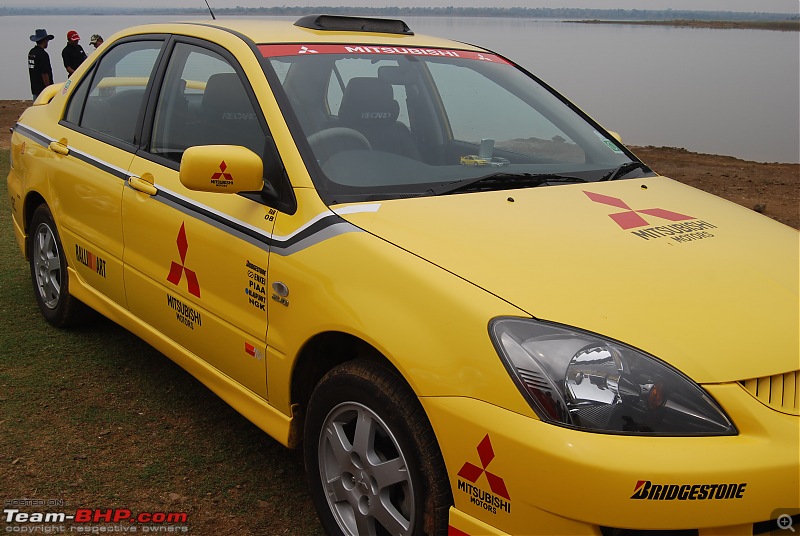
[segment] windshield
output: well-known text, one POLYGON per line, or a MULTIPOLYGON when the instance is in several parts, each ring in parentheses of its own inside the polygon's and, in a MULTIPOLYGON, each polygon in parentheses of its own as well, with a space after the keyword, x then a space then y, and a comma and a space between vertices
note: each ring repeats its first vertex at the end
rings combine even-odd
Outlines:
POLYGON ((274 86, 280 83, 293 132, 316 185, 328 203, 335 203, 469 191, 462 187, 440 188, 450 183, 479 183, 476 179, 501 173, 506 180, 491 182, 498 188, 531 187, 546 184, 564 184, 577 180, 592 181, 648 173, 649 169, 634 166, 624 173, 613 173, 633 158, 623 147, 528 74, 497 55, 470 51, 353 45, 263 45, 258 48, 267 59, 267 74, 274 86), (531 180, 532 175, 541 175, 555 180, 531 180), (525 181, 514 187, 514 177, 525 181))

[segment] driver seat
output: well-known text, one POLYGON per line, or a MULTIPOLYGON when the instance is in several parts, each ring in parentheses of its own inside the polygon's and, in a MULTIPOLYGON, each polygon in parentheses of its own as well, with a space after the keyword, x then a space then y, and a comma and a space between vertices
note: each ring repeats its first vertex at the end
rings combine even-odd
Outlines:
POLYGON ((200 129, 204 137, 204 145, 222 144, 239 145, 250 149, 258 155, 263 154, 266 137, 262 129, 257 116, 243 84, 237 73, 215 73, 210 76, 206 84, 201 103, 201 115, 203 123, 200 129))
POLYGON ((339 111, 339 126, 355 129, 366 137, 373 149, 398 154, 419 160, 420 156, 415 140, 407 126, 397 120, 399 113, 399 103, 394 99, 392 86, 385 80, 369 77, 355 77, 349 81, 344 91, 339 111))

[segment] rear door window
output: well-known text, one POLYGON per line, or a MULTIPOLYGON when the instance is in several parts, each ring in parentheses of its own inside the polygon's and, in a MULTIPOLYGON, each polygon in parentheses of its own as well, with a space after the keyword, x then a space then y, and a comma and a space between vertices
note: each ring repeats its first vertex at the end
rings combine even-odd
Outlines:
POLYGON ((86 78, 84 84, 89 84, 78 89, 67 110, 66 120, 89 130, 132 144, 136 142, 135 138, 140 112, 144 103, 144 97, 162 47, 163 41, 137 41, 119 44, 107 52, 94 68, 92 76, 86 78))

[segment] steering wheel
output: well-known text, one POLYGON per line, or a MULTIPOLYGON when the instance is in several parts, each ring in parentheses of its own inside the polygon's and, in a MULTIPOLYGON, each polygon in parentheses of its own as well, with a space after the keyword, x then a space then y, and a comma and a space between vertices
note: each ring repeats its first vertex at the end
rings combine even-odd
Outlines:
POLYGON ((319 163, 323 163, 336 153, 351 150, 371 150, 371 145, 365 136, 356 130, 344 127, 333 127, 314 133, 306 138, 319 163))

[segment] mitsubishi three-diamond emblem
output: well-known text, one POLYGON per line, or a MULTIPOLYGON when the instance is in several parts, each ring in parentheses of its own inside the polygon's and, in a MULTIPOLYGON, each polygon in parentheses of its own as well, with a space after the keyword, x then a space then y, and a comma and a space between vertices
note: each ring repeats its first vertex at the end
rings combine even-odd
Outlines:
POLYGON ((660 208, 654 208, 634 210, 626 203, 622 199, 592 192, 583 191, 592 201, 622 209, 622 212, 610 213, 609 217, 617 223, 623 230, 651 225, 641 214, 645 214, 651 216, 671 221, 682 221, 695 219, 694 217, 685 215, 660 208))
POLYGON ((187 284, 189 293, 200 298, 200 288, 198 279, 195 272, 185 267, 186 254, 188 250, 188 242, 186 237, 185 224, 182 223, 176 241, 181 262, 179 263, 172 261, 170 271, 167 280, 177 286, 180 282, 184 273, 186 274, 187 284))
POLYGON ((488 471, 487 468, 495 456, 488 433, 477 447, 478 454, 480 459, 481 468, 469 462, 464 464, 457 475, 474 484, 478 481, 481 476, 485 474, 486 478, 493 493, 510 501, 510 498, 504 480, 500 477, 488 471))

